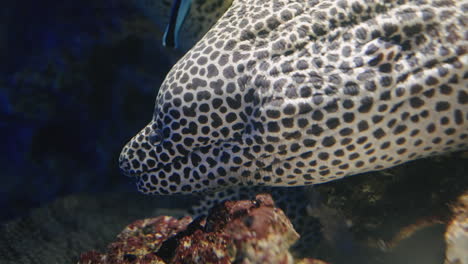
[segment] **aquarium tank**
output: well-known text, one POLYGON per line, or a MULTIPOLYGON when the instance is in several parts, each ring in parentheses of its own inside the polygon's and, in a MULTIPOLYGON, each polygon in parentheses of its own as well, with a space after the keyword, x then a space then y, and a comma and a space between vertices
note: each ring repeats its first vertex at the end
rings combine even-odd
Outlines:
POLYGON ((468 14, 468 0, 126 0, 42 1, 22 0, 4 2, 0 11, 0 178, 0 264, 65 263, 94 264, 142 263, 165 264, 227 263, 402 264, 411 263, 468 264, 468 14))

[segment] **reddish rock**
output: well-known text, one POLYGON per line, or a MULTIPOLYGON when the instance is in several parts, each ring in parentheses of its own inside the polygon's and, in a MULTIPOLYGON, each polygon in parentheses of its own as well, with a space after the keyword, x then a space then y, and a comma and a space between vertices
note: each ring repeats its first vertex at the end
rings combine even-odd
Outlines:
POLYGON ((103 254, 93 251, 88 252, 81 254, 79 264, 117 263, 147 263, 162 264, 166 263, 154 253, 159 250, 161 245, 168 237, 172 236, 185 229, 192 219, 189 217, 185 217, 179 220, 175 218, 167 216, 162 216, 154 218, 135 221, 124 229, 117 237, 116 241, 108 245, 108 254, 103 254))
POLYGON ((295 262, 288 249, 299 237, 289 220, 280 209, 274 207, 274 203, 270 195, 257 195, 255 200, 248 201, 226 202, 212 209, 207 219, 196 219, 192 222, 190 217, 185 217, 179 220, 168 216, 164 216, 137 221, 129 225, 118 235, 117 240, 108 246, 107 253, 100 253, 92 251, 81 254, 79 264, 89 264, 150 263, 158 264, 179 263, 189 264, 202 263, 217 263, 221 264, 238 263, 268 263, 275 264, 303 263, 326 264, 317 260, 307 259, 295 262))

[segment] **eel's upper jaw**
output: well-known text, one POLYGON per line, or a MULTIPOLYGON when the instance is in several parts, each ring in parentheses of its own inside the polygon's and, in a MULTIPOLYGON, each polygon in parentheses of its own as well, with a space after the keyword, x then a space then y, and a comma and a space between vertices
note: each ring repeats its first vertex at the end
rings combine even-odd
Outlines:
POLYGON ((131 165, 129 160, 127 157, 127 146, 125 146, 120 154, 119 159, 119 166, 121 173, 128 177, 134 177, 138 175, 136 174, 131 172, 131 165))
POLYGON ((132 177, 139 178, 144 171, 138 156, 138 149, 134 147, 136 143, 135 140, 141 133, 133 138, 125 145, 120 154, 119 159, 119 166, 121 173, 128 177, 132 177))

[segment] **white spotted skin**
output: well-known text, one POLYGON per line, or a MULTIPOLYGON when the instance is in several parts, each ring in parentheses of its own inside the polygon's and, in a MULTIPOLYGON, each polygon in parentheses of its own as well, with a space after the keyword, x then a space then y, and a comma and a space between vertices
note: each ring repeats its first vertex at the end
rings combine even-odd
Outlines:
POLYGON ((468 38, 468 1, 387 1, 341 0, 337 1, 235 0, 230 8, 213 27, 171 70, 159 90, 153 120, 124 147, 120 157, 120 166, 126 175, 137 177, 139 190, 146 193, 161 194, 192 193, 240 185, 297 186, 323 183, 359 173, 384 169, 415 159, 467 148, 468 141, 468 38))

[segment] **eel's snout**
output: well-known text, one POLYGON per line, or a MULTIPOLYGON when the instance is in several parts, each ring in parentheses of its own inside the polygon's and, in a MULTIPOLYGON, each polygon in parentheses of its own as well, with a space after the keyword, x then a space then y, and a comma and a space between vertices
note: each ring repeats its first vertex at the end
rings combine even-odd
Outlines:
POLYGON ((120 171, 126 176, 131 177, 132 175, 130 171, 131 171, 131 167, 130 162, 127 155, 128 150, 127 146, 125 146, 120 154, 119 159, 119 163, 120 171))
POLYGON ((148 165, 145 165, 146 161, 148 157, 148 152, 151 148, 148 143, 148 136, 149 132, 146 128, 141 131, 135 136, 125 145, 120 154, 119 159, 119 166, 122 173, 127 176, 131 177, 135 177, 140 176, 144 172, 148 170, 148 165))
POLYGON ((134 151, 130 148, 129 144, 130 146, 132 142, 131 140, 129 143, 127 143, 121 152, 119 158, 119 164, 120 170, 125 176, 130 177, 134 177, 138 175, 138 173, 132 166, 132 160, 134 157, 134 151))

